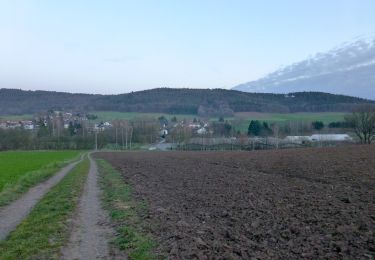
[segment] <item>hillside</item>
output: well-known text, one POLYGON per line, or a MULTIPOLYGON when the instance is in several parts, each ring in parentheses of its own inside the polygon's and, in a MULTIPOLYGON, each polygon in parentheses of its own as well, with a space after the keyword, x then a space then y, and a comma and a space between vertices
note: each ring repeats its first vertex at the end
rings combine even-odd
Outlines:
POLYGON ((248 111, 281 113, 296 112, 345 112, 349 111, 358 104, 375 102, 354 97, 317 92, 307 92, 291 93, 287 95, 282 94, 248 93, 233 90, 215 89, 179 89, 160 88, 117 95, 103 95, 75 94, 59 92, 41 91, 27 91, 12 89, 0 89, 0 115, 30 114, 51 109, 60 110, 69 110, 89 112, 96 111, 146 112, 156 112, 176 114, 221 115, 230 115, 234 112, 241 112, 248 111))
POLYGON ((320 53, 310 58, 285 67, 274 72, 258 80, 241 84, 232 89, 243 91, 252 92, 260 92, 285 93, 303 91, 321 91, 362 97, 365 98, 375 99, 375 37, 361 38, 355 41, 344 44, 325 53, 320 53))

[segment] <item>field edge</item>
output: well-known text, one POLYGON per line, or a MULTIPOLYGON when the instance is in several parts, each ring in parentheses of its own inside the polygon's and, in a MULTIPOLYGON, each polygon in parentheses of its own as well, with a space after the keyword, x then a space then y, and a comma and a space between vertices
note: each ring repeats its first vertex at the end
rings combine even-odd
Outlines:
POLYGON ((109 163, 103 159, 95 158, 98 166, 99 176, 99 185, 102 190, 102 200, 104 208, 109 213, 111 222, 114 224, 117 235, 111 243, 116 249, 124 252, 127 254, 129 259, 164 259, 161 255, 156 255, 153 251, 156 247, 155 241, 152 237, 145 229, 142 224, 142 215, 147 214, 148 206, 146 202, 138 202, 131 198, 132 190, 131 186, 125 182, 120 172, 119 172, 109 163))

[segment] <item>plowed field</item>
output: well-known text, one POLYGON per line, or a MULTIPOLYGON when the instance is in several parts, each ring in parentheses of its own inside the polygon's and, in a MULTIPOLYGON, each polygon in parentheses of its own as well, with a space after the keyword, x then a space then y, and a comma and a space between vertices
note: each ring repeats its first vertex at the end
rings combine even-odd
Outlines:
POLYGON ((133 186, 135 199, 148 201, 149 213, 143 218, 159 245, 157 251, 172 259, 244 259, 259 258, 263 259, 276 258, 289 259, 312 258, 346 258, 371 259, 375 254, 375 146, 346 146, 348 147, 246 152, 159 152, 117 153, 103 153, 96 155, 107 160, 123 173, 124 179, 133 186))

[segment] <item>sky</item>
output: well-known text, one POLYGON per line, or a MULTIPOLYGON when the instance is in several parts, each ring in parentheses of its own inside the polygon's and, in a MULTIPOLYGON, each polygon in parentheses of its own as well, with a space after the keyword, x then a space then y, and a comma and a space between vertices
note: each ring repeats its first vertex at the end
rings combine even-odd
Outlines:
POLYGON ((313 54, 326 51, 358 36, 373 34, 375 30, 375 0, 369 0, 253 0, 148 0, 105 0, 69 0, 59 1, 37 0, 0 0, 0 88, 18 88, 28 90, 47 90, 86 93, 115 94, 160 87, 191 88, 227 88, 262 77, 280 67, 304 59, 313 54))

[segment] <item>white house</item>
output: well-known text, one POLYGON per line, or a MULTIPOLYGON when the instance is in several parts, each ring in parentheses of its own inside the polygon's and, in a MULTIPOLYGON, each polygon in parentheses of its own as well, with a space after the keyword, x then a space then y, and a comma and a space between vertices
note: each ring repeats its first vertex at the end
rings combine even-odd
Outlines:
POLYGON ((311 137, 309 136, 288 136, 284 138, 286 139, 284 140, 294 143, 298 143, 300 144, 311 141, 311 137))
POLYGON ((352 137, 351 137, 347 134, 315 134, 310 137, 311 141, 353 141, 352 137))
POLYGON ((297 143, 301 144, 307 142, 332 142, 353 141, 352 137, 351 137, 347 134, 314 134, 310 136, 288 136, 283 140, 288 141, 293 143, 297 143))
POLYGON ((29 130, 34 130, 35 126, 33 122, 31 121, 21 121, 21 123, 24 129, 29 130))
POLYGON ((202 135, 207 133, 207 129, 203 127, 201 129, 200 127, 197 131, 197 135, 198 134, 202 135))
POLYGON ((196 123, 197 124, 192 123, 187 126, 190 128, 199 128, 202 126, 200 124, 196 123))

